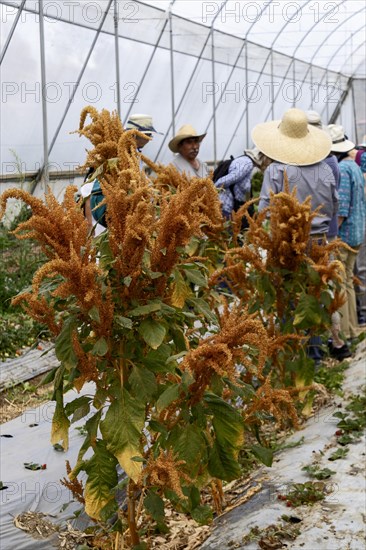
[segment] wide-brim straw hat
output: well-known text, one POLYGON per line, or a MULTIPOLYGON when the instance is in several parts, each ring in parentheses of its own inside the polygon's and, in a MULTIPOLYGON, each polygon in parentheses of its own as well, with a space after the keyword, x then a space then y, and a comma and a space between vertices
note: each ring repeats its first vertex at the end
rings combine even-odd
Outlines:
POLYGON ((142 114, 132 114, 129 118, 124 129, 128 130, 135 129, 143 133, 150 135, 154 133, 161 134, 161 132, 159 132, 154 128, 152 118, 150 115, 142 114))
POLYGON ((200 143, 206 135, 206 133, 202 134, 198 134, 194 127, 188 124, 181 126, 176 135, 172 138, 168 145, 170 150, 175 153, 177 153, 180 142, 186 139, 194 137, 199 139, 200 143))
POLYGON ((331 124, 326 127, 326 130, 330 137, 332 141, 331 151, 338 153, 345 153, 350 151, 355 148, 355 143, 349 140, 345 134, 343 127, 341 125, 331 124))
POLYGON ((253 128, 251 136, 254 143, 266 156, 276 161, 286 164, 290 164, 302 166, 312 165, 326 158, 330 152, 332 143, 330 137, 324 131, 313 126, 308 125, 307 117, 305 112, 296 108, 292 108, 284 113, 282 120, 277 120, 259 124, 253 128))

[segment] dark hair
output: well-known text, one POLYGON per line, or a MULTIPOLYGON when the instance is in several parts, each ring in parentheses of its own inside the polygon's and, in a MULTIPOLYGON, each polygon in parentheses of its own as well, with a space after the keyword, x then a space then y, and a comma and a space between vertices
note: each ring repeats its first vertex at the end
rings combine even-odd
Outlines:
POLYGON ((350 152, 336 152, 335 154, 338 160, 338 162, 341 162, 344 158, 348 157, 348 153, 350 152))

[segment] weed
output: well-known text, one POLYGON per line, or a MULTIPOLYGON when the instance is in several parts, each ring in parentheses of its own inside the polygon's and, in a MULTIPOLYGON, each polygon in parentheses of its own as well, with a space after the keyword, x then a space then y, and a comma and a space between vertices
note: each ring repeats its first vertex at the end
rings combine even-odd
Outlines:
POLYGON ((303 483, 297 483, 293 484, 291 489, 285 495, 281 494, 278 495, 278 499, 281 500, 286 501, 286 505, 290 507, 296 507, 302 505, 312 505, 316 502, 324 499, 326 495, 325 484, 319 481, 315 482, 310 481, 303 483))
POLYGON ((328 479, 337 472, 328 469, 330 468, 325 468, 321 469, 318 465, 309 465, 303 467, 302 470, 308 472, 309 476, 318 480, 328 479))
POLYGON ((331 367, 327 366, 322 366, 315 372, 314 381, 323 385, 331 392, 342 395, 342 387, 345 376, 345 372, 349 366, 348 362, 344 361, 331 367))
POLYGON ((327 459, 330 461, 334 461, 336 460, 345 458, 349 451, 348 447, 344 447, 346 448, 340 448, 331 454, 329 458, 327 459))

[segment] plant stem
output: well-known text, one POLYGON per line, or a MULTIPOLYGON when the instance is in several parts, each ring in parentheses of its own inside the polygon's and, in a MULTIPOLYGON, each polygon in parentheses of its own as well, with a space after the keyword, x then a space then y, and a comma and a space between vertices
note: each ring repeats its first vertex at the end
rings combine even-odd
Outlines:
POLYGON ((135 511, 135 499, 134 482, 130 479, 128 487, 128 524, 131 537, 132 546, 136 546, 140 542, 136 524, 135 511))

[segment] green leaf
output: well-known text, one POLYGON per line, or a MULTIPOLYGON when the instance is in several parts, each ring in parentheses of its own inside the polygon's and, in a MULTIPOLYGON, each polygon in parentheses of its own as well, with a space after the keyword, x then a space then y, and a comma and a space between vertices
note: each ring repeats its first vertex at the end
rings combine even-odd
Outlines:
POLYGON ((250 450, 254 455, 257 458, 265 465, 269 467, 273 466, 272 465, 273 459, 273 452, 271 449, 264 447, 260 445, 252 445, 250 450))
POLYGON ((104 420, 100 423, 100 427, 103 438, 106 441, 108 450, 116 456, 121 466, 130 478, 131 477, 135 482, 139 478, 141 470, 141 464, 131 460, 134 456, 142 456, 140 449, 141 444, 140 441, 141 435, 145 422, 145 405, 140 399, 134 398, 129 394, 125 388, 121 388, 118 398, 114 400, 107 412, 104 420))
POLYGON ((82 396, 77 398, 70 402, 65 405, 65 413, 69 416, 75 412, 78 409, 85 406, 90 404, 91 398, 86 396, 82 396))
POLYGON ((170 386, 159 396, 156 405, 157 410, 160 414, 161 411, 170 405, 173 401, 177 399, 179 395, 180 385, 178 384, 174 384, 170 386))
POLYGON ((200 525, 205 525, 211 523, 213 519, 213 513, 211 508, 207 505, 200 505, 198 506, 192 510, 191 515, 194 520, 200 525))
POLYGON ((171 301, 172 305, 178 308, 182 308, 186 302, 187 298, 193 294, 191 289, 182 276, 178 269, 176 268, 173 273, 174 274, 173 293, 172 291, 171 301))
POLYGON ((324 309, 322 305, 316 297, 302 293, 299 300, 298 304, 295 310, 295 314, 293 322, 293 325, 303 329, 308 328, 312 328, 319 325, 324 322, 328 320, 325 314, 324 309))
POLYGON ((162 344, 164 339, 166 335, 166 330, 165 326, 161 323, 150 318, 147 318, 142 321, 139 327, 138 331, 148 345, 154 349, 156 349, 162 344))
POLYGON ((238 462, 231 449, 227 449, 219 444, 216 439, 213 446, 210 450, 208 469, 210 474, 214 477, 227 481, 231 481, 241 476, 241 470, 238 462))
POLYGON ((209 306, 205 300, 201 298, 196 298, 194 299, 189 299, 188 302, 189 305, 194 307, 196 311, 204 315, 204 316, 208 321, 213 323, 218 324, 218 320, 215 314, 214 314, 209 306))
POLYGON ((206 279, 199 270, 193 269, 184 269, 185 274, 188 280, 192 283, 200 287, 207 287, 207 281, 206 279))
POLYGON ((159 311, 161 308, 161 303, 158 303, 154 302, 146 305, 140 306, 139 306, 130 311, 129 314, 131 316, 140 316, 149 314, 153 312, 159 311))
POLYGON ((94 454, 92 458, 85 463, 85 470, 88 476, 84 491, 85 505, 85 510, 88 515, 95 519, 100 519, 100 512, 108 503, 114 500, 112 493, 112 489, 118 482, 117 472, 116 468, 117 462, 116 458, 107 449, 104 441, 98 440, 94 449, 94 454))
POLYGON ((78 360, 73 348, 72 341, 72 337, 73 333, 76 329, 77 324, 75 319, 71 317, 64 322, 62 329, 60 333, 57 337, 55 343, 55 352, 57 357, 59 361, 63 363, 67 369, 71 369, 77 366, 78 360))
POLYGON ((202 435, 201 429, 197 426, 191 424, 186 426, 183 430, 180 427, 178 431, 178 436, 175 441, 173 437, 170 441, 175 452, 179 454, 179 459, 186 462, 190 472, 192 472, 195 476, 200 466, 207 462, 207 448, 206 441, 202 435))
POLYGON ((132 278, 130 276, 126 276, 123 280, 125 286, 128 287, 129 287, 132 281, 132 278))
POLYGON ((136 397, 146 402, 156 393, 157 389, 157 385, 155 377, 153 373, 146 368, 135 365, 129 377, 129 381, 131 385, 132 391, 136 397))
POLYGON ((51 436, 51 444, 53 445, 62 441, 62 445, 65 450, 68 450, 68 446, 69 442, 68 433, 70 422, 65 412, 63 402, 63 398, 62 387, 56 391, 56 406, 52 421, 51 436))
POLYGON ((143 364, 150 370, 157 373, 162 372, 169 372, 172 368, 166 363, 171 354, 171 347, 167 344, 163 344, 156 350, 150 349, 146 356, 142 360, 143 364))
POLYGON ((96 440, 98 432, 99 424, 102 414, 102 410, 100 410, 90 418, 86 421, 85 426, 86 432, 87 430, 87 435, 79 451, 76 465, 75 466, 72 471, 72 474, 75 478, 82 467, 82 459, 85 453, 90 447, 95 445, 96 440))
POLYGON ((99 323, 100 323, 100 316, 98 308, 94 305, 89 311, 88 313, 90 318, 95 321, 99 323))
POLYGON ((133 324, 132 320, 126 317, 120 316, 116 315, 118 316, 115 316, 114 320, 117 325, 123 328, 131 329, 133 328, 133 324))
POLYGON ((148 490, 147 495, 144 500, 144 506, 147 512, 155 521, 160 522, 164 521, 165 514, 164 511, 164 503, 162 499, 152 490, 148 490))
POLYGON ((104 356, 108 351, 108 344, 104 337, 100 337, 96 343, 95 343, 91 352, 93 355, 104 356))
POLYGON ((244 442, 244 432, 243 421, 239 413, 231 406, 218 396, 208 393, 204 395, 204 400, 213 418, 212 423, 216 439, 213 446, 210 451, 209 464, 209 472, 216 477, 229 481, 235 479, 240 476, 241 472, 239 464, 237 460, 238 453, 244 442))
POLYGON ((52 370, 47 373, 46 374, 42 379, 42 380, 39 385, 41 386, 46 385, 53 381, 55 377, 57 370, 58 372, 59 367, 54 367, 52 370))

